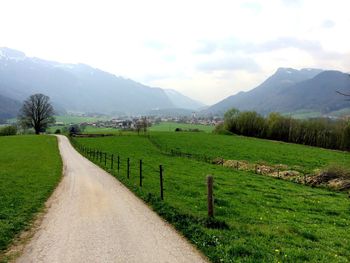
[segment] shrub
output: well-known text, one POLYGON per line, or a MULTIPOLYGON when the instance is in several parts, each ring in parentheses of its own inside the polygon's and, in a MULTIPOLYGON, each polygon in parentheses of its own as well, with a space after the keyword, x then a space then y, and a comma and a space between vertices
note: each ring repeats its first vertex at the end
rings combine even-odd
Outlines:
POLYGON ((55 134, 60 134, 61 132, 61 130, 60 129, 56 129, 55 134))
POLYGON ((15 135, 17 134, 17 130, 16 126, 10 125, 12 126, 7 126, 0 129, 0 136, 4 136, 15 135))
POLYGON ((71 136, 78 134, 82 133, 81 132, 81 128, 80 126, 75 124, 76 125, 71 125, 68 129, 70 137, 71 136))

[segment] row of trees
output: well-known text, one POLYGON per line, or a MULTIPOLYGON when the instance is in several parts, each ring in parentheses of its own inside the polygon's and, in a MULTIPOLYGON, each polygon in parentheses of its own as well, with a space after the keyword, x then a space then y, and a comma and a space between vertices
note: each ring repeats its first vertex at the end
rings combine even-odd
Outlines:
POLYGON ((332 149, 350 150, 350 122, 343 120, 333 120, 325 118, 321 118, 305 120, 299 120, 283 116, 278 113, 270 113, 266 118, 253 111, 248 111, 240 112, 236 109, 232 109, 225 113, 223 127, 218 127, 236 134, 248 136, 282 141, 308 145, 332 149))

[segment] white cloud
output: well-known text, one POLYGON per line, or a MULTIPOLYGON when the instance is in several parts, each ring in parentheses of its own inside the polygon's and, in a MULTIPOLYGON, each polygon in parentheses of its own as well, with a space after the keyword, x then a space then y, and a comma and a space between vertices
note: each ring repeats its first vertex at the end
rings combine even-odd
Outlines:
POLYGON ((212 0, 172 1, 168 0, 130 1, 98 0, 51 0, 2 0, 0 22, 0 46, 6 46, 24 51, 29 55, 63 62, 84 63, 142 82, 149 85, 175 89, 207 103, 213 103, 229 95, 254 87, 275 71, 277 67, 322 67, 349 71, 350 38, 349 33, 350 17, 348 13, 350 2, 345 0, 324 1, 254 0, 250 1, 212 0))

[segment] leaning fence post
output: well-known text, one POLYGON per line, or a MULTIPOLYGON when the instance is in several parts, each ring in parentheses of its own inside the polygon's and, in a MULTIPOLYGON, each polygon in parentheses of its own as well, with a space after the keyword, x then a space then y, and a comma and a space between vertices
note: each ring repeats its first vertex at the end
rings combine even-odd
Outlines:
POLYGON ((104 164, 106 167, 107 159, 107 153, 104 153, 104 164))
POLYGON ((164 200, 164 196, 163 185, 163 166, 161 165, 159 166, 160 172, 160 192, 161 200, 164 200))
POLYGON ((213 217, 214 215, 214 207, 213 190, 213 177, 210 175, 208 175, 207 178, 207 203, 208 213, 208 217, 213 217))
POLYGON ((130 158, 127 158, 127 177, 129 180, 130 174, 130 158))
POLYGON ((114 160, 114 156, 112 153, 111 158, 111 170, 113 170, 114 160))
POLYGON ((139 173, 140 177, 140 187, 142 187, 142 159, 140 159, 139 171, 140 175, 139 173))

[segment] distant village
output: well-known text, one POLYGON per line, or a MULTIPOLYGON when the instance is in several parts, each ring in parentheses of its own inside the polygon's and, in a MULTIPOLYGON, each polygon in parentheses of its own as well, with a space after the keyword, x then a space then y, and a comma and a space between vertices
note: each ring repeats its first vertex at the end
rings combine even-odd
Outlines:
MULTIPOLYGON (((141 127, 150 127, 154 125, 158 124, 162 122, 170 122, 190 124, 198 124, 202 125, 215 126, 222 122, 224 119, 217 117, 203 118, 205 117, 197 117, 194 115, 191 117, 151 117, 153 116, 145 117, 131 117, 117 118, 113 118, 109 120, 101 120, 90 122, 83 122, 78 125, 83 126, 89 126, 101 128, 112 128, 124 130, 133 130, 137 129, 141 127)), ((63 126, 66 124, 62 122, 56 122, 56 126, 63 126)))

